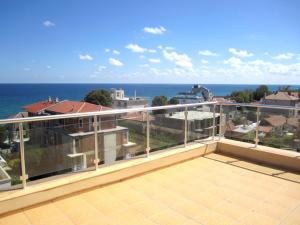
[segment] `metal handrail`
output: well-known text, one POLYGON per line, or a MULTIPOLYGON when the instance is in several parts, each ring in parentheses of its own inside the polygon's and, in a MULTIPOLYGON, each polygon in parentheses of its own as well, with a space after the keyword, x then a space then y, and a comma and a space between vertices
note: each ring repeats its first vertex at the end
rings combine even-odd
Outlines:
POLYGON ((237 103, 227 102, 223 102, 225 103, 221 103, 221 105, 226 106, 235 106, 246 107, 263 108, 277 109, 294 110, 300 110, 300 107, 288 106, 273 105, 261 104, 257 104, 241 103, 237 103))

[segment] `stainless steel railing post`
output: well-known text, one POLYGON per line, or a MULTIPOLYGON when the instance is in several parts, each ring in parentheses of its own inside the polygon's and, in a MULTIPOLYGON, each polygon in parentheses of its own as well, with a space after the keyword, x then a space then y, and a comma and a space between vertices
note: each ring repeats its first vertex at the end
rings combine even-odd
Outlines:
POLYGON ((259 140, 258 135, 259 121, 260 108, 257 108, 257 113, 256 126, 255 141, 255 149, 257 147, 259 140))
POLYGON ((94 116, 94 120, 93 124, 94 128, 95 146, 95 157, 94 161, 95 165, 95 170, 99 169, 98 168, 99 163, 99 159, 98 154, 99 154, 98 149, 98 121, 97 116, 94 116))
POLYGON ((146 151, 147 157, 149 157, 150 151, 150 120, 149 111, 147 111, 146 114, 146 151))
POLYGON ((21 123, 19 123, 19 137, 20 151, 21 169, 21 174, 20 179, 22 182, 22 184, 23 188, 27 188, 26 187, 28 176, 26 173, 25 155, 24 140, 23 124, 21 123))
POLYGON ((214 103, 213 108, 213 126, 212 135, 212 139, 215 140, 215 129, 216 123, 215 110, 216 106, 214 103))
POLYGON ((223 116, 223 107, 221 103, 220 105, 220 109, 219 114, 220 112, 219 121, 219 136, 218 134, 219 138, 219 142, 220 141, 222 134, 222 130, 223 116))
POLYGON ((184 147, 188 146, 187 145, 188 133, 188 128, 187 130, 188 126, 188 122, 187 120, 188 112, 187 107, 185 107, 184 116, 185 116, 184 129, 184 147))

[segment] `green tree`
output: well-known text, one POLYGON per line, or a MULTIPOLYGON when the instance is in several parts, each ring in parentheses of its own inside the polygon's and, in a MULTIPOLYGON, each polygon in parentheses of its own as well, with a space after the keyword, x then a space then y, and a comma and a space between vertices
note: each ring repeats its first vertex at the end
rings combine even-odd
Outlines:
MULTIPOLYGON (((163 96, 155 96, 152 101, 152 106, 163 106, 168 104, 168 102, 167 97, 163 96)), ((153 114, 165 114, 166 112, 166 110, 155 110, 154 109, 153 114)))
POLYGON ((152 101, 152 106, 163 106, 168 104, 168 102, 167 97, 163 96, 155 96, 152 101))
POLYGON ((253 101, 253 91, 251 90, 245 90, 241 91, 235 91, 231 93, 230 98, 234 100, 239 103, 249 103, 253 101))
POLYGON ((173 98, 169 99, 168 104, 173 105, 179 104, 179 100, 175 97, 171 97, 173 98))
POLYGON ((107 106, 111 106, 112 104, 112 99, 109 91, 108 91, 104 89, 100 89, 96 90, 93 90, 91 91, 85 96, 84 101, 87 102, 98 105, 107 106))
POLYGON ((271 93, 270 90, 269 90, 267 85, 260 85, 253 93, 253 99, 258 101, 266 95, 269 95, 271 93))

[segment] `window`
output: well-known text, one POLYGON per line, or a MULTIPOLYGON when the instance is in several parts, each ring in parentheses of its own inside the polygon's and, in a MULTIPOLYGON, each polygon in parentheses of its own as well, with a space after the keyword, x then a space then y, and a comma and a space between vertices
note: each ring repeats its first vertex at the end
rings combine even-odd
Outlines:
POLYGON ((83 119, 80 118, 79 121, 79 128, 83 128, 83 119))

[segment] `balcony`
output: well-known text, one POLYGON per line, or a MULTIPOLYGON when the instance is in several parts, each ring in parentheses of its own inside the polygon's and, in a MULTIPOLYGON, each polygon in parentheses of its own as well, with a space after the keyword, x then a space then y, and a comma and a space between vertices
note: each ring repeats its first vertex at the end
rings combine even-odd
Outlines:
MULTIPOLYGON (((108 142, 103 136, 103 132, 99 132, 99 124, 94 123, 93 143, 86 142, 96 147, 81 152, 81 157, 85 155, 85 164, 80 160, 70 165, 86 165, 76 170, 60 170, 60 173, 47 173, 50 167, 46 170, 32 163, 26 155, 32 138, 20 148, 20 182, 12 185, 9 190, 0 192, 0 224, 300 224, 300 155, 295 144, 298 130, 294 128, 287 128, 283 125, 273 135, 277 134, 284 139, 270 144, 268 134, 260 135, 259 127, 263 118, 270 118, 266 115, 262 115, 262 106, 237 106, 246 108, 240 118, 236 120, 238 112, 232 112, 232 105, 218 105, 214 102, 205 104, 123 110, 105 112, 106 115, 118 114, 116 126, 126 127, 128 132, 122 133, 123 141, 117 145, 113 155, 110 151, 113 145, 107 145, 109 150, 98 144, 108 142), (289 143, 284 138, 289 136, 294 129, 293 137, 289 143), (246 132, 234 131, 237 127, 241 129, 247 125, 246 132), (228 129, 231 120, 235 124, 232 130, 228 129), (165 141, 167 136, 172 141, 165 141), (278 149, 277 144, 283 147, 278 149), (197 113, 202 114, 197 118, 197 113), (257 124, 253 129, 253 123, 257 124), (250 117, 256 119, 251 121, 250 117)), ((73 151, 74 144, 71 140, 69 145, 57 145, 62 149, 73 151)), ((95 113, 86 115, 63 115, 67 117, 90 117, 101 116, 95 113)), ((9 121, 13 123, 29 123, 29 121, 9 121)), ((80 145, 75 141, 75 155, 80 145)), ((106 119, 102 121, 98 119, 93 121, 108 123, 106 119)), ((42 118, 31 118, 32 123, 42 118)), ((49 134, 54 129, 44 128, 49 134)), ((46 116, 43 120, 55 120, 46 116)), ((22 144, 22 128, 19 142, 22 144)), ((29 130, 26 134, 30 136, 33 131, 29 130)), ((289 108, 285 110, 300 110, 289 108)), ((8 175, 13 173, 8 170, 8 175)))

